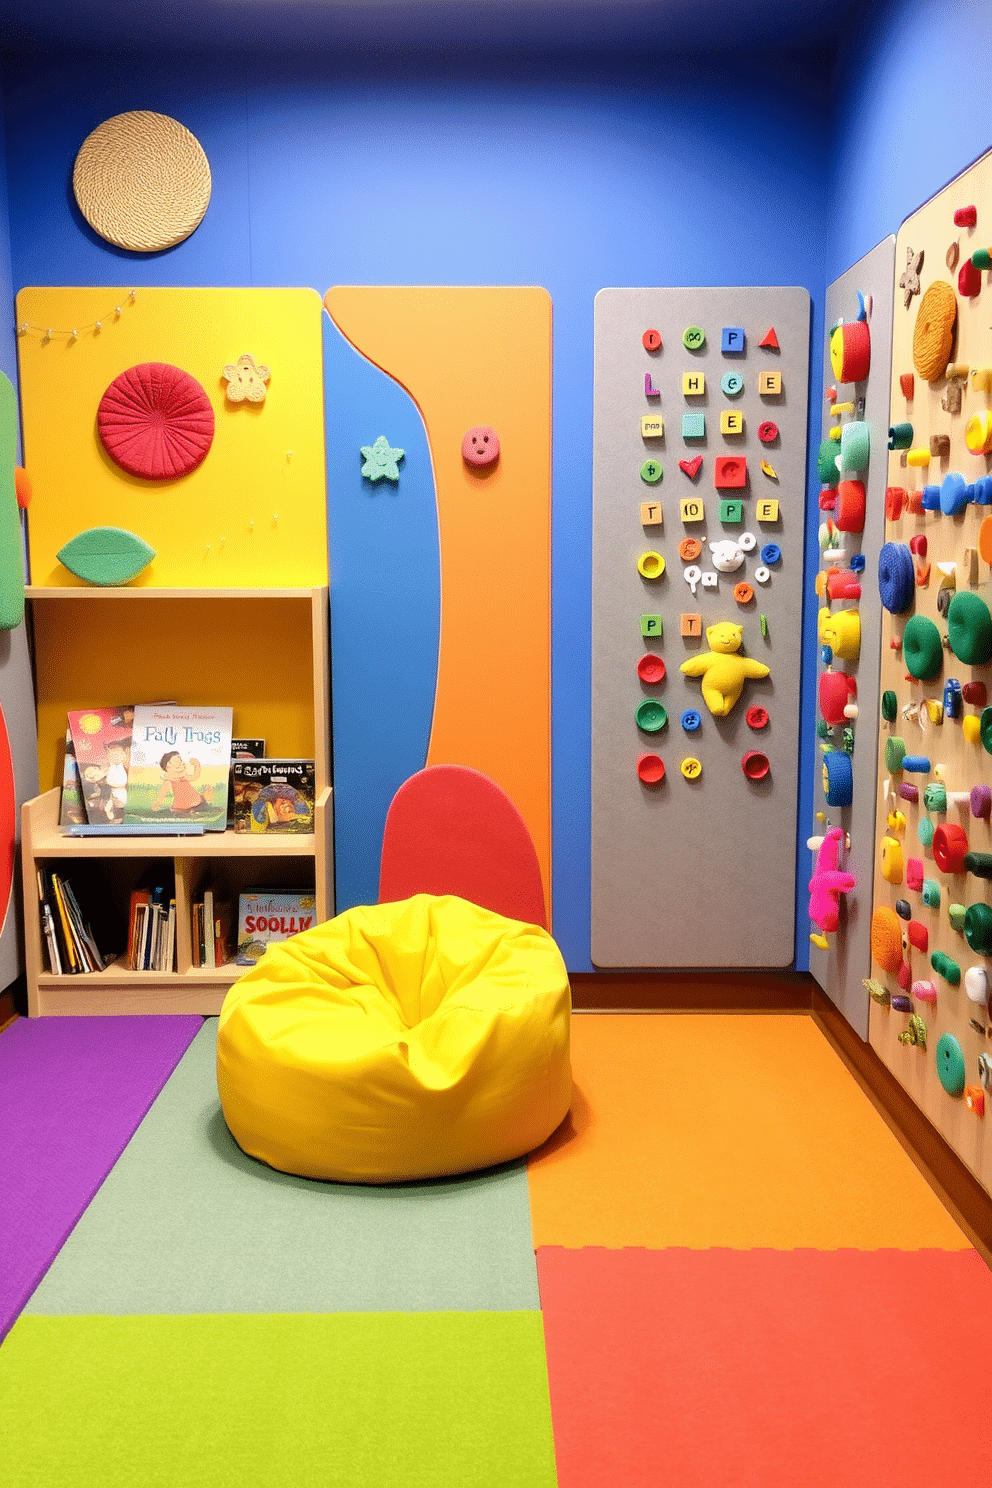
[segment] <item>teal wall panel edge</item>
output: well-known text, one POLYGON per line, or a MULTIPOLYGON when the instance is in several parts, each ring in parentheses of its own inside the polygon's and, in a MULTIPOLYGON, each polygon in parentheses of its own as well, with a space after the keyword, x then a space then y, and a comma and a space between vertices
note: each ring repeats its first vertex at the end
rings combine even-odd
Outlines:
POLYGON ((383 830, 389 803, 402 782, 426 765, 436 685, 440 624, 440 562, 436 496, 429 444, 421 416, 410 396, 392 379, 358 353, 324 312, 324 370, 330 590, 336 906, 338 912, 357 904, 376 902, 383 830), (398 481, 363 479, 360 447, 372 445, 380 435, 405 452, 398 481))

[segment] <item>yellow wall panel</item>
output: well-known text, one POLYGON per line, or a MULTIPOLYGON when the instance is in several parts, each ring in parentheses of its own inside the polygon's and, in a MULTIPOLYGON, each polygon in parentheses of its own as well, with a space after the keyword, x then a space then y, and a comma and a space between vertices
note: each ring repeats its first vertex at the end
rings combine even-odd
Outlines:
POLYGON ((133 584, 154 587, 318 586, 327 583, 326 518, 320 298, 309 289, 141 288, 131 303, 127 287, 24 288, 17 298, 17 322, 33 327, 18 337, 25 463, 33 482, 29 543, 33 584, 72 587, 80 582, 58 563, 56 554, 71 537, 91 526, 118 526, 140 535, 158 555, 133 584), (209 397, 215 413, 215 439, 202 465, 178 482, 150 482, 127 475, 107 456, 96 432, 96 409, 109 383, 128 367, 154 360, 173 364, 195 377, 209 397), (228 403, 223 368, 247 351, 272 372, 263 404, 228 403))
POLYGON ((49 598, 37 598, 32 605, 37 664, 39 765, 42 791, 61 783, 66 716, 70 709, 169 699, 183 704, 232 705, 235 737, 265 737, 268 756, 315 757, 311 596, 304 594, 300 599, 152 597, 136 601, 124 597, 88 602, 49 598))

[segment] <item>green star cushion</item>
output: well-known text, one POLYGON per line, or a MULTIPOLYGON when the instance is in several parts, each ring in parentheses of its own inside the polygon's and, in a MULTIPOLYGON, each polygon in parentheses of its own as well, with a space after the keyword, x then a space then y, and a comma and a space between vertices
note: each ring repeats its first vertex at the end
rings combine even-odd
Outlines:
POLYGON ((392 448, 385 436, 379 436, 372 446, 362 446, 360 451, 363 457, 361 475, 373 482, 385 478, 394 482, 399 480, 399 461, 403 459, 405 453, 402 448, 392 448))

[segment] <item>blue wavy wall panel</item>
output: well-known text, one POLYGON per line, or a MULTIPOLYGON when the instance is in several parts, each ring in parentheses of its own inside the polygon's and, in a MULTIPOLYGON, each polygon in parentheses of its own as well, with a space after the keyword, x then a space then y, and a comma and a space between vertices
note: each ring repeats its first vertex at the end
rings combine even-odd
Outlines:
POLYGON ((331 623, 331 678, 335 838, 336 909, 376 902, 383 830, 389 803, 400 784, 426 764, 436 686, 440 624, 440 560, 436 496, 427 434, 416 405, 403 389, 352 347, 324 312, 324 368, 331 623), (363 479, 361 449, 381 436, 405 451, 398 482, 363 479))

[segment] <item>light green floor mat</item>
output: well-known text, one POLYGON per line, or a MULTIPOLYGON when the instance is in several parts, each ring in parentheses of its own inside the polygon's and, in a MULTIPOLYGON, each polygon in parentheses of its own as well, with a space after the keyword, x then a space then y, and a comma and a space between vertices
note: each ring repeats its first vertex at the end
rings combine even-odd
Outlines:
POLYGON ((322 1183, 277 1173, 240 1152, 224 1123, 215 1086, 216 1019, 207 1020, 25 1309, 40 1314, 153 1314, 230 1312, 491 1311, 539 1308, 525 1165, 520 1162, 455 1179, 380 1187, 322 1183))
POLYGON ((221 1315, 174 1317, 21 1317, 0 1352, 0 1397, 4 1402, 4 1427, 0 1442, 0 1483, 11 1488, 332 1488, 556 1488, 541 1315, 530 1311, 468 1314, 221 1315))

